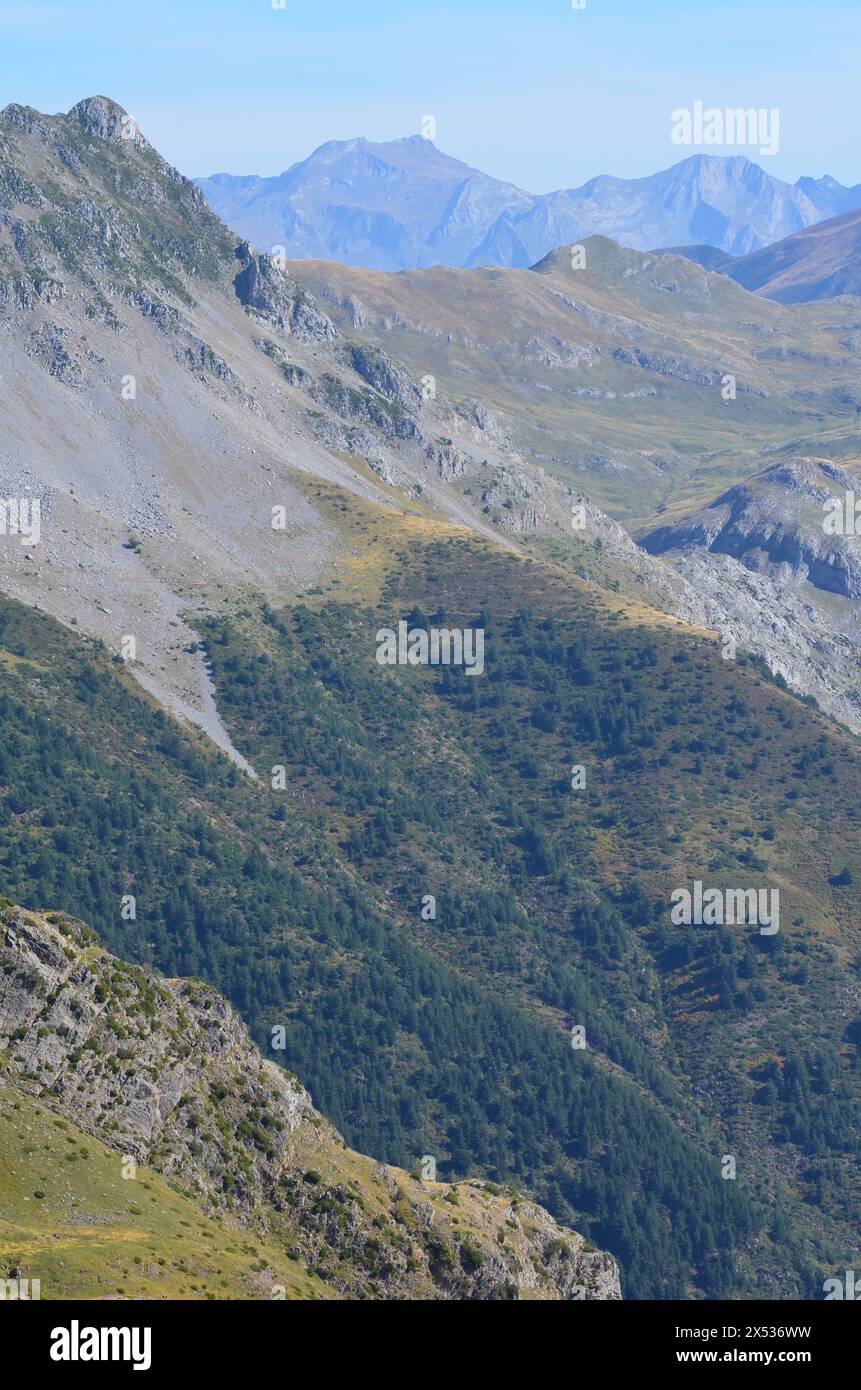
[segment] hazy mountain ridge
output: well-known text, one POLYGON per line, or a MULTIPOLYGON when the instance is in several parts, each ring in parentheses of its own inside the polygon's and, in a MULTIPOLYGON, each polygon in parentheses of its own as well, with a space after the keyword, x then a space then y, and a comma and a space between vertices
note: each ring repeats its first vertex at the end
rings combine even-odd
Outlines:
POLYGON ((829 177, 800 179, 792 186, 772 176, 743 156, 722 157, 698 154, 654 175, 633 180, 601 175, 578 187, 536 196, 487 175, 439 151, 431 141, 416 136, 378 144, 362 139, 329 142, 277 177, 221 174, 196 180, 220 216, 240 234, 268 250, 279 245, 288 258, 328 259, 390 271, 441 264, 530 266, 561 245, 598 233, 640 250, 702 242, 734 255, 743 255, 819 221, 861 205, 861 185, 848 189, 829 177))
POLYGON ((801 303, 844 295, 861 297, 861 212, 855 209, 793 234, 771 245, 719 267, 745 288, 785 304, 801 303))

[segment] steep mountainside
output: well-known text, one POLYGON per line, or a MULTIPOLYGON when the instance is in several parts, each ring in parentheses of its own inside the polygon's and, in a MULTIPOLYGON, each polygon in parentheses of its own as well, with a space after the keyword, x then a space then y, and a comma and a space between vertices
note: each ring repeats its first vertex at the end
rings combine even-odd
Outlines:
POLYGON ((849 190, 832 179, 801 179, 793 186, 773 177, 745 157, 693 156, 656 175, 630 180, 601 175, 578 187, 535 196, 491 177, 442 153, 428 140, 415 136, 376 145, 364 139, 329 142, 277 177, 219 174, 197 180, 215 210, 236 232, 270 251, 279 246, 288 258, 330 259, 346 264, 393 271, 414 267, 498 265, 528 267, 562 244, 599 234, 640 250, 698 242, 741 256, 824 218, 861 205, 861 186, 849 190))
POLYGON ((683 505, 668 509, 658 525, 645 526, 637 538, 648 552, 667 558, 696 592, 710 614, 710 625, 722 626, 726 632, 743 637, 744 645, 768 654, 771 666, 796 688, 814 691, 821 704, 857 730, 861 727, 858 652, 861 641, 861 565, 855 534, 837 535, 825 531, 826 511, 858 488, 857 476, 823 458, 801 458, 786 450, 783 457, 743 483, 735 485, 705 505, 691 509, 683 505))
MULTIPOLYGON (((0 120, 0 254, 4 432, 0 479, 7 498, 40 501, 44 518, 38 547, 7 535, 0 547, 4 589, 128 653, 134 638, 134 672, 166 705, 198 723, 233 755, 197 645, 199 616, 217 610, 227 591, 264 592, 276 602, 337 579, 358 590, 353 555, 344 543, 342 507, 324 505, 316 482, 332 482, 419 525, 442 517, 568 566, 701 625, 731 625, 737 636, 841 719, 856 720, 842 680, 828 680, 796 595, 777 593, 767 578, 752 587, 686 563, 678 571, 642 553, 600 509, 645 526, 671 508, 700 503, 760 470, 776 448, 804 458, 824 452, 853 471, 857 452, 859 325, 850 305, 782 310, 679 258, 646 256, 589 238, 579 259, 555 252, 533 270, 428 270, 393 276, 317 262, 276 262, 235 239, 207 208, 197 188, 163 162, 116 104, 94 97, 61 118, 11 106, 0 120), (571 532, 572 507, 582 497, 588 515, 584 530, 571 532)), ((817 617, 829 648, 852 623, 840 612, 817 617)), ((407 173, 428 151, 410 141, 401 153, 407 173)))
POLYGON ((8 895, 32 908, 43 902, 87 917, 114 951, 173 975, 202 977, 229 995, 267 1055, 293 1069, 353 1146, 403 1168, 433 1154, 441 1177, 514 1183, 619 1261, 625 1297, 818 1296, 823 1277, 855 1260, 861 1195, 847 1159, 859 1121, 857 919, 861 775, 855 743, 742 660, 724 662, 719 643, 563 575, 480 546, 387 533, 373 514, 353 516, 354 538, 379 542, 372 600, 345 602, 336 595, 278 612, 239 605, 206 628, 205 643, 231 736, 262 775, 254 784, 151 707, 123 669, 43 616, 6 604, 0 670, 3 729, 0 877, 8 895), (449 626, 484 622, 487 670, 476 680, 455 669, 383 668, 375 661, 376 632, 399 617, 449 626), (722 886, 778 888, 781 929, 771 938, 749 928, 681 928, 669 922, 670 893, 696 878, 722 886), (586 787, 572 790, 571 764, 583 765, 586 787), (725 1180, 723 1156, 736 1156, 737 1180, 725 1180), (284 1029, 285 1051, 272 1049, 273 1029, 284 1029))
MULTIPOLYGON (((470 424, 486 455, 480 462, 449 447, 438 455, 439 471, 503 533, 531 550, 701 625, 728 631, 833 714, 858 728, 859 634, 854 604, 806 588, 807 571, 747 573, 745 560, 735 567, 679 552, 673 570, 648 564, 623 532, 590 510, 582 530, 572 532, 570 507, 583 495, 644 533, 762 472, 777 456, 802 466, 823 454, 854 477, 858 466, 858 315, 849 304, 786 309, 751 297, 723 276, 709 273, 679 256, 644 256, 595 237, 584 244, 585 264, 575 269, 567 253, 557 252, 531 271, 417 271, 394 276, 309 262, 302 275, 345 335, 356 325, 418 377, 432 373, 440 407, 451 403, 446 437, 470 424)), ((814 547, 823 540, 821 508, 800 513, 798 522, 814 547)), ((850 566, 856 543, 854 536, 835 537, 831 548, 850 566)))
MULTIPOLYGON (((332 519, 307 500, 308 479, 337 480, 355 494, 384 500, 393 452, 404 447, 421 456, 420 393, 378 360, 356 356, 293 278, 237 241, 208 208, 199 190, 161 160, 121 109, 105 98, 91 98, 65 116, 47 117, 24 107, 10 106, 0 118, 0 373, 3 397, 0 493, 42 506, 41 544, 29 546, 6 534, 2 546, 3 587, 104 639, 117 652, 128 635, 136 642, 136 670, 149 688, 227 747, 187 615, 227 590, 302 591, 345 560, 332 519)), ((438 510, 461 513, 461 504, 430 484, 427 492, 438 510)))
MULTIPOLYGON (((745 646, 853 723, 854 591, 817 586, 821 562, 852 575, 851 536, 813 555, 816 491, 856 475, 859 333, 851 302, 782 307, 680 257, 645 255, 597 236, 528 268, 428 269, 392 274, 316 261, 281 263, 228 233, 193 186, 163 163, 113 103, 95 97, 59 118, 11 107, 2 119, 3 483, 10 503, 42 502, 41 536, 0 536, 4 598, 0 604, 0 885, 12 901, 86 919, 115 954, 171 977, 201 977, 231 1000, 269 1061, 285 1062, 353 1147, 406 1170, 428 1155, 447 1179, 517 1185, 620 1262, 625 1297, 810 1297, 857 1256, 861 1192, 851 1161, 860 1118, 857 917, 861 776, 856 739, 793 696, 745 646), (484 632, 486 669, 379 664, 376 633, 400 623, 484 632), (680 926, 669 915, 673 892, 709 880, 718 891, 779 893, 780 928, 680 926), (194 716, 235 762, 167 716, 151 696, 194 716), (607 512, 660 541, 647 553, 607 512)), ((201 1161, 201 1201, 213 1201, 239 1154, 204 1104, 193 1143, 216 1137, 201 1161)), ((266 1125, 226 1109, 253 1169, 248 1181, 257 1205, 267 1178, 266 1125)), ((83 1097, 111 1095, 94 1046, 74 1066, 83 1097)), ((174 1178, 187 1174, 176 1108, 160 1131, 174 1178)), ((133 1066, 161 1089, 159 1063, 140 1039, 133 1066)), ((31 1044, 49 1069, 60 1048, 37 1029, 31 1044)), ((145 1080, 135 1113, 153 1116, 145 1080)), ((170 1013, 187 984, 159 996, 170 1013)), ((340 1224, 337 1193, 321 1209, 340 1224)))
POLYGON ((197 980, 167 981, 108 955, 90 930, 62 914, 47 918, 6 906, 0 910, 0 1119, 4 1158, 0 1262, 40 1281, 42 1298, 121 1295, 157 1297, 334 1297, 498 1299, 603 1299, 620 1297, 616 1264, 536 1207, 491 1184, 423 1181, 350 1152, 295 1079, 259 1055, 238 1018, 220 996, 197 980), (51 1113, 62 1162, 47 1160, 30 1140, 48 1132, 51 1113), (98 1275, 87 1236, 98 1227, 98 1275), (159 1226, 153 1204, 180 1218, 159 1226), (194 1228, 182 1247, 177 1225, 194 1228), (63 1261, 51 1239, 59 1225, 63 1261), (226 1281, 217 1266, 223 1259, 231 1267, 226 1281), (167 1177, 168 1190, 148 1169, 167 1177))
POLYGON ((777 243, 721 266, 722 270, 744 287, 784 304, 790 304, 824 299, 840 295, 861 296, 861 212, 854 210, 787 237, 777 243))

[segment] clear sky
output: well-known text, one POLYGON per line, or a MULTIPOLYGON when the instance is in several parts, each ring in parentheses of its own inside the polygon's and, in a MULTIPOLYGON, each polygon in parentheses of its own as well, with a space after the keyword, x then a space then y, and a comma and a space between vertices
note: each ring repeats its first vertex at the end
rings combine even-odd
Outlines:
POLYGON ((586 9, 573 10, 571 0, 428 0, 286 0, 285 10, 266 0, 67 0, 63 3, 0 1, 0 107, 13 100, 50 112, 67 109, 82 97, 102 93, 120 101, 163 154, 188 174, 279 172, 325 141, 361 135, 380 140, 418 132, 424 115, 436 117, 438 147, 535 193, 578 184, 597 173, 633 176, 656 172, 694 151, 670 143, 671 111, 700 100, 707 106, 780 108, 780 153, 762 160, 754 150, 706 151, 748 154, 783 179, 829 173, 846 183, 861 183, 861 0, 586 0, 586 9))

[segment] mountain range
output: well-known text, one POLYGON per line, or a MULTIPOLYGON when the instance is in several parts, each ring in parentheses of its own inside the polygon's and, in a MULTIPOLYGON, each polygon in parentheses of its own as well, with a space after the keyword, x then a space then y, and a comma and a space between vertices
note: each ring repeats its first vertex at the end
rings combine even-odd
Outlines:
POLYGON ((580 187, 535 196, 446 155, 420 135, 376 144, 363 138, 328 142, 277 177, 219 174, 197 180, 215 211, 238 233, 269 252, 277 246, 288 259, 327 259, 389 271, 442 264, 461 267, 488 264, 527 267, 557 247, 597 233, 640 250, 703 243, 733 255, 744 255, 820 221, 861 206, 861 185, 846 188, 831 177, 802 177, 793 186, 776 178, 743 156, 693 155, 668 169, 640 179, 597 176, 580 187))
MULTIPOLYGON (((428 267, 394 273, 322 260, 284 261, 234 233, 107 97, 92 97, 55 117, 15 104, 0 114, 0 493, 41 509, 41 535, 0 534, 0 889, 3 894, 0 1144, 37 1156, 1 1165, 14 1212, 2 1251, 14 1268, 71 1221, 73 1198, 100 1227, 130 1229, 141 1261, 154 1241, 170 1242, 170 1288, 189 1297, 217 1276, 256 1297, 272 1276, 298 1298, 331 1287, 349 1296, 564 1297, 589 1241, 626 1298, 819 1298, 825 1276, 857 1266, 861 1184, 853 1159, 861 1116, 861 968, 854 886, 861 871, 861 621, 854 537, 824 535, 821 509, 859 475, 859 313, 850 299, 781 305, 682 255, 645 253, 596 234, 524 266, 428 267), (779 886, 781 930, 677 925, 668 908, 678 886, 706 880, 721 888, 779 886), (402 622, 485 633, 486 671, 379 664, 374 634, 402 622), (224 1249, 208 1221, 214 1215, 262 1222, 223 1265, 181 1246, 186 1220, 224 1249), (153 1198, 127 1198, 114 1167, 124 1142, 152 1172, 153 1198), (410 1175, 425 1157, 438 1164, 445 1190, 427 1193, 410 1175), (520 1188, 536 1238, 519 1228, 511 1186, 520 1188), (292 1105, 301 1153, 283 1147, 292 1105)), ((147 1287, 118 1251, 89 1256, 76 1231, 74 1266, 51 1276, 94 1297, 147 1287)))
POLYGON ((287 578, 299 592, 326 582, 345 565, 339 510, 322 503, 315 486, 322 480, 382 506, 404 508, 544 553, 563 544, 565 563, 621 584, 669 611, 707 626, 729 621, 785 678, 855 727, 859 720, 852 595, 844 594, 845 613, 794 590, 807 573, 800 565, 778 599, 767 569, 755 600, 747 571, 727 575, 728 559, 672 550, 672 564, 654 562, 617 523, 654 528, 763 471, 779 452, 802 461, 821 455, 853 472, 856 452, 858 321, 851 305, 801 312, 769 302, 679 256, 644 255, 597 236, 586 241, 583 267, 556 251, 532 269, 434 268, 392 274, 325 261, 278 263, 228 232, 195 185, 165 163, 140 134, 124 140, 121 109, 99 97, 58 118, 11 106, 0 119, 5 215, 0 227, 0 293, 8 331, 0 344, 8 394, 0 475, 9 496, 35 495, 54 521, 37 551, 11 546, 4 556, 4 587, 115 647, 119 633, 137 634, 135 675, 175 712, 198 723, 231 751, 197 643, 193 611, 234 586, 279 595, 287 578), (584 492, 604 537, 601 556, 570 531, 571 500, 584 492), (289 544, 267 522, 274 499, 290 518, 289 544), (773 605, 792 614, 791 635, 771 631, 773 605), (723 400, 720 383, 727 372, 737 380, 734 401, 723 400))

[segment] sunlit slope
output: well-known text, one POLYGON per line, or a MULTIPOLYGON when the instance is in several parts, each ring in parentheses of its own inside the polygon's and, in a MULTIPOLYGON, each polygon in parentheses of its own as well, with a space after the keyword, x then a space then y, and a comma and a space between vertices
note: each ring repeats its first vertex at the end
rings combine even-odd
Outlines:
POLYGON ((593 236, 575 254, 563 247, 530 271, 487 267, 467 271, 442 268, 388 274, 327 263, 299 263, 295 268, 347 335, 357 328, 398 356, 418 378, 432 374, 441 393, 468 417, 475 398, 493 413, 524 460, 573 485, 618 516, 640 519, 681 497, 692 501, 755 470, 761 450, 798 440, 844 439, 844 451, 856 452, 857 344, 851 306, 832 305, 787 309, 760 299, 680 256, 646 255, 593 236), (734 398, 727 397, 725 377, 734 376, 734 398))
POLYGON ((194 979, 169 980, 108 955, 89 928, 63 914, 38 915, 2 904, 0 918, 0 1081, 9 1101, 9 1132, 1 1137, 12 1181, 5 1234, 21 1247, 11 1264, 21 1278, 47 1278, 58 1297, 57 1270, 38 1237, 46 1222, 68 1246, 61 1290, 89 1295, 94 1274, 102 1285, 116 1273, 116 1248, 142 1243, 159 1257, 139 1273, 152 1281, 171 1262, 178 1296, 209 1296, 216 1272, 225 1296, 462 1299, 600 1299, 620 1296, 616 1263, 514 1192, 486 1182, 438 1182, 433 1156, 415 1164, 421 1178, 350 1151, 295 1078, 258 1053, 238 1017, 216 992, 194 979), (113 1150, 113 1161, 90 1169, 85 1134, 113 1150), (55 1112, 40 1128, 25 1103, 25 1096, 42 1098, 55 1112), (170 1180, 151 1196, 153 1168, 170 1180), (222 1252, 236 1257, 225 1271, 214 1262, 222 1252), (92 1224, 102 1227, 102 1243, 93 1240, 92 1224), (68 1180, 69 1172, 84 1176, 78 1187, 68 1180))
POLYGON ((0 1088, 0 1211, 0 1266, 5 1276, 38 1281, 42 1300, 87 1299, 244 1299, 333 1297, 322 1281, 261 1236, 214 1220, 151 1169, 139 1167, 133 1180, 122 1173, 132 1171, 122 1155, 39 1101, 7 1083, 0 1088))

